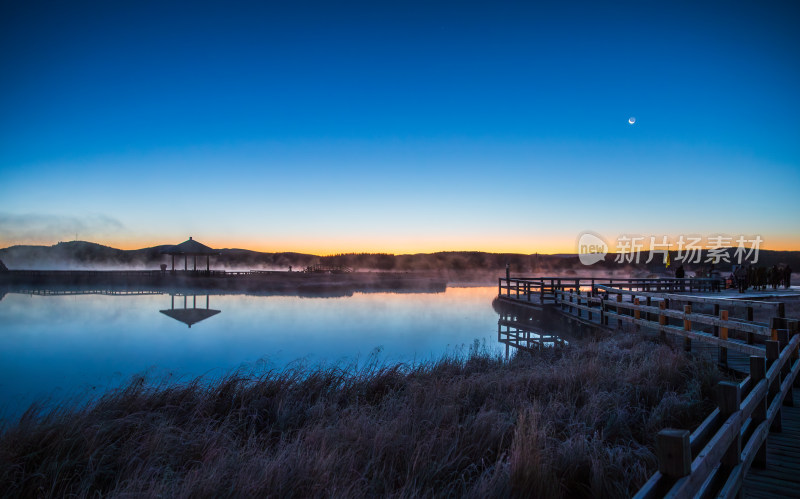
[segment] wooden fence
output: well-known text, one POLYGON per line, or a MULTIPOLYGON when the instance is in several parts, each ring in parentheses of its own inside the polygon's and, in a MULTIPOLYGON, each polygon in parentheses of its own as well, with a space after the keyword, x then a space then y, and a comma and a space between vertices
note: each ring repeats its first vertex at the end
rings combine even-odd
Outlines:
POLYGON ((681 498, 714 496, 730 499, 739 495, 745 475, 751 466, 764 467, 766 463, 766 439, 770 430, 779 431, 781 426, 781 406, 794 404, 791 393, 793 385, 797 384, 800 362, 798 355, 800 335, 795 334, 789 338, 787 330, 780 330, 780 341, 766 341, 766 356, 750 356, 750 375, 740 383, 722 382, 717 386, 718 406, 694 432, 678 429, 664 429, 656 436, 656 443, 659 469, 634 496, 640 499, 659 497, 681 498))

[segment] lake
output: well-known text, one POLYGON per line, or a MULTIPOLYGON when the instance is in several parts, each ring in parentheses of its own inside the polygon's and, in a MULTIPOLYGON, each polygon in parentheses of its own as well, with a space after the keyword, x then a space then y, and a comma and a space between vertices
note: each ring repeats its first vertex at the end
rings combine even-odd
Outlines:
POLYGON ((0 418, 8 420, 19 415, 33 401, 49 397, 53 402, 93 396, 128 381, 134 375, 145 374, 151 382, 191 379, 200 375, 215 378, 240 367, 248 370, 281 369, 296 361, 313 363, 362 362, 374 353, 383 361, 412 363, 440 358, 443 354, 467 352, 476 340, 491 352, 501 353, 506 348, 497 342, 498 313, 491 306, 497 287, 449 287, 442 293, 355 293, 351 296, 327 298, 287 296, 257 296, 236 294, 175 296, 167 294, 121 295, 80 294, 46 296, 8 293, 0 301, 0 418))

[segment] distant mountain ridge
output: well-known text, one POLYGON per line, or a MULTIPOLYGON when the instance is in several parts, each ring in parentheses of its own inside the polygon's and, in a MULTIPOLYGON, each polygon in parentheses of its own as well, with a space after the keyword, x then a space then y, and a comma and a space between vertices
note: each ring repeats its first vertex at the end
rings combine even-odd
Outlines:
MULTIPOLYGON (((0 249, 0 257, 10 269, 157 269, 161 263, 171 263, 170 257, 162 252, 173 245, 163 245, 133 250, 123 250, 91 242, 81 241, 69 241, 47 246, 18 245, 0 249)), ((265 253, 242 249, 221 249, 219 256, 213 258, 216 268, 286 268, 290 265, 310 265, 320 257, 298 253, 265 253)), ((181 260, 179 268, 184 268, 181 260)), ((176 268, 179 267, 176 257, 176 268)))
MULTIPOLYGON (((467 271, 476 270, 502 272, 508 263, 514 273, 531 272, 597 270, 625 270, 659 273, 666 270, 659 254, 647 265, 648 252, 642 252, 639 264, 619 264, 614 262, 615 255, 609 253, 604 261, 588 267, 581 265, 576 254, 543 255, 539 254, 493 253, 474 251, 455 251, 401 255, 374 253, 354 253, 325 256, 292 252, 269 253, 236 248, 219 250, 220 255, 212 258, 212 268, 234 270, 288 270, 290 265, 295 270, 301 270, 307 266, 319 263, 334 265, 344 265, 361 270, 406 271, 467 271)), ((9 269, 69 270, 157 269, 162 262, 171 266, 171 258, 162 252, 173 245, 163 245, 133 250, 123 250, 87 241, 70 241, 48 246, 18 245, 0 249, 0 258, 9 269)), ((788 264, 800 272, 800 251, 780 251, 760 250, 758 265, 788 264)), ((700 263, 695 265, 686 265, 687 270, 704 267, 709 264, 700 263)), ((730 269, 730 264, 723 263, 717 266, 722 271, 730 269)), ((183 268, 183 262, 176 258, 176 268, 183 268)), ((674 263, 676 252, 671 252, 674 263)), ((673 263, 671 270, 678 264, 673 263)))

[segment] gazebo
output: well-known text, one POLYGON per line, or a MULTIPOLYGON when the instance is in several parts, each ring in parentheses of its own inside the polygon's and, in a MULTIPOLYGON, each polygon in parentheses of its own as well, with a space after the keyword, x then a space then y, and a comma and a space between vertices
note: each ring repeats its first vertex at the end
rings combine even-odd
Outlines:
POLYGON ((175 256, 184 256, 184 271, 188 270, 188 257, 192 255, 194 263, 193 270, 197 272, 197 256, 206 256, 206 272, 210 271, 210 256, 216 256, 221 254, 217 251, 196 241, 190 237, 187 241, 171 247, 162 252, 172 256, 172 271, 175 272, 175 256))

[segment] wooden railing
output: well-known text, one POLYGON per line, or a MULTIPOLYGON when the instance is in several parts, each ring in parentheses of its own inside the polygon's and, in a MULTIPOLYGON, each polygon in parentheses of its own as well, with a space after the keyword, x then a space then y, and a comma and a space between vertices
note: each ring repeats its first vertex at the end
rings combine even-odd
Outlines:
POLYGON ((693 311, 692 301, 697 301, 698 297, 677 297, 687 303, 679 310, 670 309, 670 299, 663 295, 650 294, 644 298, 646 303, 640 303, 641 292, 631 292, 599 285, 594 293, 574 289, 554 290, 555 303, 564 312, 591 323, 597 320, 597 325, 608 326, 612 317, 618 324, 627 323, 659 331, 663 336, 668 333, 684 337, 686 350, 691 349, 691 341, 696 340, 715 345, 720 347, 720 363, 727 364, 727 350, 737 351, 750 355, 763 355, 764 349, 762 345, 765 340, 777 340, 778 329, 796 329, 798 321, 784 318, 785 308, 781 302, 751 302, 746 309, 748 316, 752 317, 753 308, 762 308, 774 314, 768 323, 761 323, 741 318, 730 317, 729 310, 720 308, 734 305, 736 301, 717 298, 703 299, 703 303, 713 305, 714 316, 693 311), (623 296, 629 296, 632 302, 623 301, 623 296))
MULTIPOLYGON (((521 294, 536 295, 535 298, 541 301, 552 299, 552 290, 557 289, 592 289, 599 285, 607 285, 620 289, 650 292, 682 292, 705 291, 722 291, 725 282, 723 279, 709 278, 630 278, 626 279, 598 278, 534 277, 500 277, 498 283, 498 294, 508 296, 515 295, 518 299, 521 294)), ((535 301, 534 298, 527 301, 535 301)))
POLYGON ((309 273, 350 273, 354 270, 350 267, 342 265, 328 265, 316 264, 305 268, 304 272, 309 273))
POLYGON ((154 290, 109 290, 101 289, 79 290, 49 289, 21 289, 13 291, 14 293, 31 295, 46 296, 61 296, 84 295, 128 296, 139 295, 157 295, 164 294, 164 291, 154 290))
POLYGON ((790 340, 788 331, 780 330, 779 341, 767 340, 766 345, 766 356, 750 356, 750 374, 742 383, 720 382, 717 388, 718 406, 695 431, 668 429, 663 430, 655 437, 659 469, 636 494, 635 498, 670 497, 706 497, 712 495, 725 498, 736 497, 741 489, 744 477, 751 466, 766 466, 766 439, 770 429, 781 430, 781 405, 793 405, 791 394, 793 386, 797 384, 800 361, 798 357, 799 335, 795 333, 790 340))
POLYGON ((124 277, 155 276, 161 275, 163 271, 157 270, 11 270, 6 273, 10 276, 16 276, 35 277, 44 276, 61 277, 73 275, 88 276, 101 276, 124 277))

